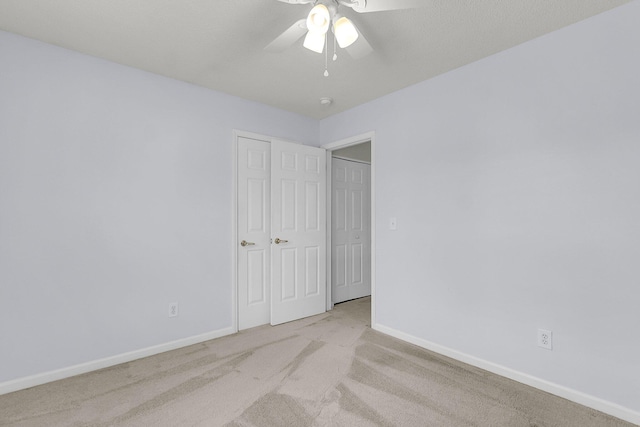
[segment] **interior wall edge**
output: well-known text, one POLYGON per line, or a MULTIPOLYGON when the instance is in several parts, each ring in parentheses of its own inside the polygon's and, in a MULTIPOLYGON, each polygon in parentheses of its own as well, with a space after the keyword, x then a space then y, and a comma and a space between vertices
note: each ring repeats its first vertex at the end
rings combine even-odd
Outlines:
POLYGON ((640 425, 640 413, 612 402, 527 374, 444 346, 429 341, 378 323, 372 324, 372 329, 385 334, 428 350, 501 376, 535 388, 582 405, 635 424, 640 425))
POLYGON ((0 395, 7 394, 13 392, 91 372, 151 356, 189 346, 236 333, 236 330, 232 327, 225 328, 153 346, 79 364, 55 370, 7 381, 0 384, 0 395))

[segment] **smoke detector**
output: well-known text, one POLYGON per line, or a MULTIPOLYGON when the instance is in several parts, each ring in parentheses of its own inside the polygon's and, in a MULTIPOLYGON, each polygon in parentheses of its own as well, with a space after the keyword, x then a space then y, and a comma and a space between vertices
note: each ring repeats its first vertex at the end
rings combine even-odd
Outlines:
POLYGON ((323 98, 320 98, 320 104, 324 106, 328 106, 332 104, 333 102, 332 98, 325 97, 321 97, 323 98))

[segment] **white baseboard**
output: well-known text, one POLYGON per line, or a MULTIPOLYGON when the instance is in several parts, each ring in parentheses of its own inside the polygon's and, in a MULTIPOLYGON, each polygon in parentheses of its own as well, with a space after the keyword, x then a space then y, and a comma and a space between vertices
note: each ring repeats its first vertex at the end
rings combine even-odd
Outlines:
POLYGON ((0 395, 28 388, 47 383, 120 364, 176 349, 203 342, 235 333, 236 331, 233 327, 229 327, 199 335, 185 338, 154 346, 84 363, 60 369, 0 383, 0 395))
POLYGON ((530 386, 613 416, 640 426, 640 414, 628 408, 542 379, 496 364, 419 338, 380 324, 375 324, 371 326, 375 330, 434 352, 485 370, 530 386))

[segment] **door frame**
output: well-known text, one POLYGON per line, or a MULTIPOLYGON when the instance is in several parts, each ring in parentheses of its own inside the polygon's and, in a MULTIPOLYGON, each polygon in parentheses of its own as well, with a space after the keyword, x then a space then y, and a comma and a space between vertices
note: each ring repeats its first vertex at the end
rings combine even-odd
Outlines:
POLYGON ((375 276, 376 245, 375 236, 376 225, 375 216, 375 131, 369 132, 332 142, 321 146, 323 148, 327 150, 327 214, 327 310, 333 309, 331 290, 331 266, 332 254, 331 235, 332 225, 331 220, 332 204, 332 164, 331 159, 333 151, 362 143, 371 142, 371 157, 370 196, 371 206, 370 210, 371 248, 371 328, 376 324, 375 299, 375 285, 376 281, 375 276))

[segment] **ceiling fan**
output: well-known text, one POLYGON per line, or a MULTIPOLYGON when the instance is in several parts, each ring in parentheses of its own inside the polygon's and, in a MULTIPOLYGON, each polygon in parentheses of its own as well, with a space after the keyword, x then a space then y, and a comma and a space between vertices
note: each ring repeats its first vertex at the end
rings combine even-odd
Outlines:
POLYGON ((427 2, 423 0, 277 0, 289 4, 314 4, 306 19, 301 19, 293 24, 269 44, 264 49, 270 52, 281 52, 288 48, 305 35, 303 46, 308 49, 318 53, 322 53, 327 42, 327 33, 330 28, 334 36, 335 40, 340 47, 346 49, 355 60, 370 54, 374 50, 350 19, 341 15, 338 11, 340 6, 348 7, 359 13, 377 12, 424 7, 427 2))

